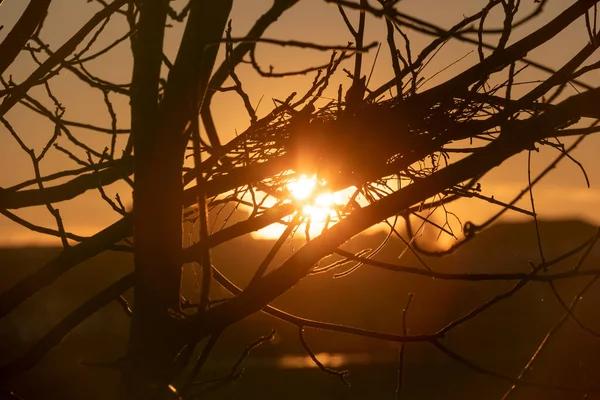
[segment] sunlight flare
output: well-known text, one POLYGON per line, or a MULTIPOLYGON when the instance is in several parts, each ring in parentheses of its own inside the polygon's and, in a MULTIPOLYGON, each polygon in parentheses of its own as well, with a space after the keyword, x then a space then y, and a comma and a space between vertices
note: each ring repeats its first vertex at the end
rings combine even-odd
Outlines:
POLYGON ((293 201, 299 202, 302 207, 302 214, 312 223, 319 224, 321 229, 325 228, 325 224, 335 216, 335 206, 341 204, 340 198, 336 203, 335 194, 327 191, 325 188, 325 182, 319 182, 316 176, 308 177, 303 175, 295 181, 288 183, 287 188, 291 195, 293 201))
POLYGON ((309 177, 302 175, 299 179, 288 184, 287 187, 292 197, 296 200, 306 200, 312 196, 317 186, 317 180, 315 176, 309 177))
MULTIPOLYGON (((291 181, 285 186, 284 191, 286 194, 284 198, 286 202, 291 202, 298 205, 298 207, 305 219, 305 224, 309 224, 307 233, 306 225, 304 225, 297 230, 296 234, 304 236, 308 233, 311 238, 320 235, 324 229, 338 222, 340 210, 350 197, 349 193, 356 189, 351 188, 338 192, 334 193, 328 190, 325 181, 318 179, 315 175, 311 176, 301 175, 291 181)), ((267 239, 274 239, 279 237, 285 229, 285 225, 279 224, 274 224, 257 231, 259 237, 267 239)))

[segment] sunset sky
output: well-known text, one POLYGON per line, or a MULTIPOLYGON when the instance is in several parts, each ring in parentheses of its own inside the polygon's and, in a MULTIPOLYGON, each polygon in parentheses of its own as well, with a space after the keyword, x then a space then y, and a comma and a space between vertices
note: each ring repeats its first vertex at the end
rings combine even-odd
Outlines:
MULTIPOLYGON (((582 218, 600 224, 600 164, 597 160, 600 143, 600 134, 586 139, 573 155, 585 168, 591 183, 591 189, 586 187, 584 176, 574 163, 566 161, 541 184, 535 188, 536 209, 543 218, 582 218)), ((267 30, 265 37, 306 41, 330 45, 345 45, 352 40, 335 6, 320 0, 302 0, 267 30)), ((100 92, 90 89, 64 69, 50 84, 54 94, 66 108, 64 119, 110 126, 110 117, 100 92)), ((90 235, 117 220, 119 216, 102 199, 98 191, 89 191, 76 200, 56 204, 64 219, 67 230, 82 235, 90 235)), ((101 8, 97 3, 84 0, 53 0, 41 36, 56 50, 101 8)), ((267 114, 273 106, 272 99, 284 99, 293 91, 307 90, 315 74, 281 79, 261 79, 246 64, 237 70, 254 106, 258 106, 258 116, 267 114)), ((447 28, 482 8, 488 1, 462 0, 458 1, 404 0, 397 6, 401 11, 447 28)), ((257 52, 258 62, 266 69, 273 64, 275 73, 299 69, 328 62, 331 53, 259 44, 257 52)), ((483 193, 507 202, 527 184, 527 156, 521 154, 490 173, 483 181, 483 193)), ((0 188, 7 188, 34 176, 30 160, 5 128, 0 124, 0 188)), ((527 56, 556 69, 586 44, 586 26, 582 18, 548 44, 527 56)), ((429 81, 426 87, 431 87, 469 67, 478 61, 477 50, 472 46, 450 42, 424 70, 423 77, 428 78, 459 59, 466 57, 429 81)), ((212 107, 222 141, 229 140, 248 127, 249 119, 238 96, 229 92, 215 96, 212 107)), ((53 126, 23 106, 15 106, 6 116, 28 146, 40 151, 53 133, 53 126)), ((97 62, 89 65, 91 71, 106 80, 121 83, 130 82, 132 62, 129 43, 127 40, 97 62)), ((369 16, 367 22, 365 43, 380 40, 383 44, 368 87, 375 88, 392 77, 383 21, 369 16)), ((232 15, 233 37, 242 37, 257 18, 269 8, 272 0, 235 0, 232 15)), ((0 215, 0 245, 58 243, 53 239, 34 234, 0 215)), ((0 40, 4 39, 29 2, 22 0, 5 0, 0 7, 0 40)), ((543 15, 513 33, 512 42, 531 32, 571 5, 574 1, 550 0, 543 15)), ((478 201, 468 200, 450 207, 464 220, 481 221, 495 209, 478 201)), ((23 52, 2 77, 21 83, 36 67, 29 54, 23 52)), ((62 153, 53 150, 41 164, 43 175, 78 166, 62 153)), ((54 220, 44 206, 13 211, 19 216, 48 227, 55 228, 54 220)), ((99 49, 125 33, 126 27, 122 16, 113 16, 104 34, 94 48, 99 49)), ((80 140, 100 151, 110 143, 110 135, 72 128, 72 132, 80 140)), ((118 116, 118 128, 127 128, 129 123, 128 98, 111 94, 118 116)), ((170 60, 174 59, 183 25, 179 24, 168 30, 165 51, 170 60)), ((533 171, 539 171, 559 153, 549 148, 533 154, 533 171)), ((126 203, 131 197, 131 188, 121 183, 106 188, 109 197, 119 193, 126 203)), ((347 89, 350 81, 340 70, 324 97, 336 97, 337 86, 341 82, 347 89)), ((418 53, 429 39, 407 29, 414 53, 418 53)), ((54 107, 43 87, 36 87, 29 93, 50 108, 54 107)), ((530 67, 523 75, 522 80, 537 80, 547 76, 530 67)), ((592 71, 581 79, 596 87, 600 82, 600 72, 592 71)), ((489 17, 487 27, 501 27, 502 15, 494 14, 489 17)), ((363 70, 369 71, 377 53, 373 50, 366 55, 363 70)), ((533 0, 522 0, 521 15, 535 6, 533 0)), ((515 88, 515 94, 532 88, 535 82, 515 88)), ((179 9, 184 1, 178 0, 172 4, 179 9)), ((353 21, 357 21, 357 13, 349 11, 353 21)), ((68 146, 66 138, 62 137, 58 143, 68 146)), ((125 144, 124 136, 118 143, 121 150, 125 144)), ((568 87, 565 94, 572 95, 576 91, 568 87)), ((527 198, 520 206, 530 208, 527 198)), ((488 37, 487 42, 494 42, 498 37, 488 37)), ((351 69, 352 59, 343 66, 351 69)))

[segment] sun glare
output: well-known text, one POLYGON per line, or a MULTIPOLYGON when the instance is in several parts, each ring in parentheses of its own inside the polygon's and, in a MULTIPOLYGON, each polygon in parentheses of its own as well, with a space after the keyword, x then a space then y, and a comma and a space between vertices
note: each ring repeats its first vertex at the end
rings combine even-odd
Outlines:
POLYGON ((319 191, 320 185, 315 176, 312 177, 302 176, 297 180, 286 185, 293 200, 301 203, 304 216, 310 219, 310 223, 321 223, 322 226, 329 218, 333 217, 334 207, 336 203, 334 193, 319 191))
POLYGON ((299 202, 302 206, 302 214, 310 219, 311 224, 316 223, 320 223, 324 224, 326 220, 332 216, 333 208, 335 204, 335 199, 332 193, 324 192, 320 191, 322 184, 320 185, 315 176, 310 177, 303 175, 286 186, 289 191, 293 201, 299 202))
POLYGON ((320 195, 315 198, 313 203, 303 207, 303 214, 311 218, 311 222, 325 222, 328 217, 332 217, 333 209, 335 203, 333 194, 329 193, 325 193, 320 195))
POLYGON ((302 176, 297 180, 292 182, 287 185, 287 188, 295 200, 305 200, 312 196, 315 189, 317 185, 317 181, 315 176, 312 177, 302 176))
MULTIPOLYGON (((321 234, 326 225, 331 225, 337 221, 338 216, 336 211, 336 207, 344 204, 344 192, 336 193, 328 192, 323 181, 319 181, 316 176, 308 176, 302 175, 285 186, 288 193, 288 200, 297 204, 301 210, 306 222, 310 224, 309 229, 309 233, 311 237, 321 234)), ((259 231, 260 236, 266 238, 278 238, 283 232, 286 226, 274 224, 259 231)), ((303 235, 307 232, 304 228, 300 228, 297 233, 303 235)))

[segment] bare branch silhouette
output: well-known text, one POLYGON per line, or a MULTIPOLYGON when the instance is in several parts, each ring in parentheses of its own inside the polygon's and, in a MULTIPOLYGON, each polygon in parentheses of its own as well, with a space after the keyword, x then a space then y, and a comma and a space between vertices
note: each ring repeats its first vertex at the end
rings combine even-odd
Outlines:
POLYGON ((573 153, 583 140, 598 133, 600 90, 590 77, 600 66, 595 58, 599 45, 596 0, 575 0, 550 16, 548 1, 490 0, 469 15, 440 26, 423 17, 407 14, 401 0, 326 0, 311 7, 330 7, 342 39, 307 36, 270 36, 276 26, 306 5, 294 0, 274 0, 255 21, 244 21, 246 33, 237 33, 234 1, 95 0, 91 19, 77 24, 79 29, 56 48, 43 26, 47 12, 54 12, 50 0, 32 0, 0 45, 0 129, 32 167, 0 190, 0 215, 32 232, 60 239, 62 249, 0 293, 0 320, 25 307, 26 301, 63 278, 75 267, 108 250, 133 252, 133 270, 124 268, 118 278, 72 310, 23 353, 0 367, 0 375, 7 384, 35 366, 84 320, 114 300, 130 318, 128 349, 118 366, 121 374, 118 399, 129 400, 200 397, 243 376, 241 365, 255 348, 274 339, 275 331, 249 344, 228 373, 204 377, 232 326, 260 311, 287 323, 299 333, 294 342, 320 371, 346 381, 348 372, 328 363, 305 339, 307 329, 391 342, 396 353, 396 398, 410 397, 408 343, 428 343, 455 363, 506 384, 506 399, 523 386, 575 396, 599 392, 597 385, 543 381, 530 371, 566 321, 592 338, 600 336, 594 322, 573 312, 583 293, 590 293, 600 273, 591 260, 598 234, 565 250, 546 245, 548 235, 542 230, 539 183, 566 158, 576 169, 581 183, 591 187, 594 177, 573 153), (549 330, 518 374, 486 365, 447 341, 537 285, 546 289, 563 316, 549 330), (381 273, 403 278, 400 294, 411 293, 400 313, 383 317, 401 321, 393 331, 294 315, 279 299, 309 277, 323 282, 331 278, 355 284, 354 291, 379 289, 359 286, 363 277, 381 273), (492 264, 485 254, 454 270, 435 259, 472 244, 508 211, 532 220, 539 263, 509 257, 492 264), (458 286, 495 284, 497 289, 457 312, 437 305, 448 319, 418 333, 411 323, 421 300, 428 301, 411 279, 423 279, 436 289, 451 281, 458 286), (486 187, 488 174, 514 157, 527 152, 526 187, 511 199, 486 187), (76 201, 83 205, 90 190, 114 217, 89 237, 76 231, 64 212, 76 201), (68 113, 61 82, 65 74, 100 101, 93 109, 103 120, 68 113), (551 68, 535 59, 539 48, 552 45, 575 25, 582 30, 567 59, 551 68), (494 208, 494 215, 479 223, 451 207, 465 199, 494 208), (97 66, 115 62, 126 46, 134 63, 121 81, 97 66), (45 135, 32 146, 29 133, 19 127, 21 111, 44 122, 45 135), (296 59, 283 67, 261 51, 295 51, 327 57, 296 59), (559 153, 535 175, 532 156, 545 148, 559 153), (22 54, 32 66, 20 83, 12 80, 22 54), (277 227, 277 239, 263 246, 252 235, 277 227), (386 231, 366 246, 358 236, 379 225, 386 231), (42 208, 52 217, 48 226, 25 213, 42 208), (430 235, 454 240, 447 248, 429 246, 430 235), (444 60, 441 55, 450 42, 467 48, 444 60), (221 249, 236 252, 233 266, 221 265, 221 249), (286 89, 269 100, 265 81, 286 89), (224 116, 237 124, 238 110, 246 126, 220 127, 224 116), (184 270, 193 273, 195 281, 188 283, 184 270), (132 190, 133 205, 121 189, 132 190), (398 259, 389 259, 388 249, 393 248, 398 259), (265 250, 258 258, 251 257, 255 249, 265 250), (58 157, 66 164, 51 168, 58 157), (529 205, 518 203, 528 193, 529 205))

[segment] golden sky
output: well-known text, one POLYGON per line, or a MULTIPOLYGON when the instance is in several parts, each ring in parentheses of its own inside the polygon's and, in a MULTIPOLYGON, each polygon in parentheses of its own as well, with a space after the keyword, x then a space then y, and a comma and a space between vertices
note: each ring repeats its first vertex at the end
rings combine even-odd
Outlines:
MULTIPOLYGON (((587 188, 582 174, 573 163, 565 162, 535 189, 537 210, 543 218, 584 218, 600 224, 600 213, 597 207, 600 202, 600 165, 597 161, 600 137, 590 137, 572 154, 585 166, 592 188, 587 188)), ((265 37, 308 41, 331 45, 345 45, 351 38, 335 6, 320 0, 302 0, 267 31, 265 37)), ((89 89, 64 69, 51 83, 52 90, 66 108, 65 119, 110 126, 110 118, 100 93, 89 89)), ((76 200, 56 204, 64 218, 67 229, 81 235, 89 235, 117 220, 119 216, 102 200, 98 191, 89 191, 76 200)), ((101 8, 97 3, 84 0, 53 0, 42 36, 54 50, 61 45, 101 8)), ((261 79, 246 65, 237 70, 254 106, 258 106, 259 116, 270 112, 273 98, 283 99, 293 91, 301 92, 309 87, 314 74, 282 79, 261 79)), ((466 15, 479 11, 488 1, 462 0, 458 1, 402 0, 397 7, 404 12, 445 27, 450 27, 466 15)), ((277 72, 300 69, 313 65, 326 63, 331 53, 260 44, 257 51, 258 60, 265 69, 272 64, 277 72)), ((6 188, 33 177, 33 169, 27 155, 22 151, 6 129, 0 125, 0 187, 6 188)), ((526 155, 520 155, 490 173, 483 182, 484 193, 506 201, 525 186, 527 181, 526 155)), ((549 44, 527 56, 552 67, 559 67, 586 43, 586 30, 583 20, 579 20, 549 44)), ((248 126, 249 121, 240 99, 230 92, 215 96, 212 106, 221 140, 229 140, 248 126)), ((429 81, 428 86, 437 84, 477 62, 477 53, 472 46, 449 43, 429 65, 423 75, 426 79, 460 58, 466 57, 429 81)), ((22 136, 27 145, 39 151, 54 131, 50 123, 21 106, 16 106, 5 116, 22 136)), ((104 79, 121 83, 129 83, 132 63, 127 41, 90 66, 90 70, 104 79)), ((392 78, 383 20, 369 17, 367 21, 366 42, 384 41, 381 52, 373 70, 370 87, 374 87, 392 78)), ((231 17, 234 37, 243 36, 257 18, 269 8, 272 2, 268 0, 235 0, 231 17)), ((0 215, 0 245, 47 243, 49 239, 32 233, 0 215)), ((0 7, 0 41, 4 38, 29 2, 22 0, 5 0, 0 7)), ((572 4, 572 1, 551 0, 543 16, 514 32, 511 42, 531 32, 572 4)), ((452 207, 464 220, 480 221, 495 208, 469 199, 452 207)), ((35 67, 28 54, 23 52, 2 77, 21 83, 35 67)), ((53 229, 56 224, 44 206, 14 211, 17 215, 53 229)), ((77 166, 63 154, 53 151, 41 164, 43 174, 77 166)), ((110 142, 110 135, 72 129, 77 138, 100 151, 110 142)), ((121 17, 113 16, 96 49, 125 33, 125 25, 121 17)), ((128 98, 110 95, 117 110, 119 128, 127 128, 129 123, 128 98)), ((533 155, 533 171, 539 171, 550 160, 559 155, 554 149, 544 149, 533 155)), ((169 28, 165 48, 166 54, 173 60, 182 26, 169 28)), ((124 199, 130 199, 130 188, 123 184, 115 184, 106 189, 110 197, 118 193, 124 199)), ((407 30, 415 54, 428 42, 426 37, 407 30)), ((335 97, 339 82, 348 88, 349 80, 340 72, 324 96, 335 97)), ((53 106, 42 87, 29 92, 47 106, 53 106)), ((600 72, 594 71, 584 76, 584 80, 593 85, 600 83, 600 72)), ((530 68, 522 78, 534 81, 546 76, 530 68)), ((370 69, 375 57, 374 49, 365 56, 365 71, 370 69)), ((490 14, 488 26, 501 26, 501 16, 490 14)), ((533 1, 523 1, 521 7, 523 13, 534 6, 533 1)), ((536 82, 521 86, 522 90, 529 90, 536 82)), ((567 95, 575 94, 574 89, 567 89, 567 95)), ((527 200, 519 205, 529 209, 527 200)), ((176 0, 174 6, 183 4, 183 0, 176 0)), ((66 146, 66 138, 58 141, 66 146)), ((350 60, 344 67, 352 68, 350 60)))

